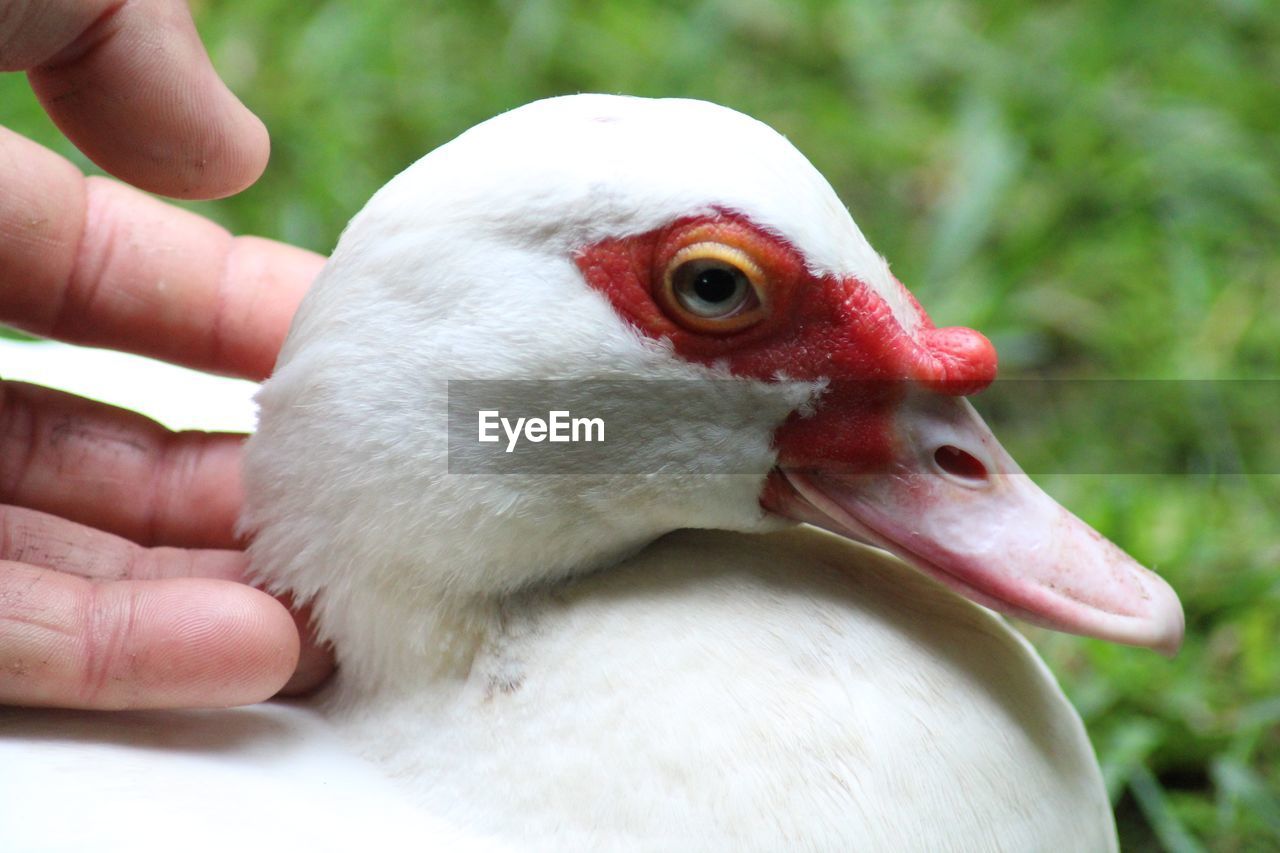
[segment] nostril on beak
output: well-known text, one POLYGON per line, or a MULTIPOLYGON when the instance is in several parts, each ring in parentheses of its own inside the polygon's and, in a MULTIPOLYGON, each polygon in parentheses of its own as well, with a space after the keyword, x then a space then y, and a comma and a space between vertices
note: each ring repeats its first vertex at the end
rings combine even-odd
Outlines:
POLYGON ((987 481, 988 473, 985 465, 977 458, 966 451, 952 445, 942 445, 935 450, 934 457, 936 464, 945 472, 954 476, 977 484, 987 481))

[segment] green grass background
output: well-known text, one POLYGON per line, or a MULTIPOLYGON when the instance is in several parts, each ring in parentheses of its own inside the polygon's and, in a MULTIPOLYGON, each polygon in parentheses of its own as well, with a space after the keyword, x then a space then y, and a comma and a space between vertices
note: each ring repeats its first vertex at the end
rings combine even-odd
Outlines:
MULTIPOLYGON (((1266 0, 1085 0, 1067 3, 706 0, 702 2, 547 0, 471 2, 229 0, 195 3, 198 22, 220 73, 272 130, 275 152, 265 179, 236 199, 192 206, 232 228, 328 251, 342 226, 378 186, 417 157, 491 114, 543 96, 582 91, 702 97, 741 109, 781 129, 826 173, 871 240, 940 324, 969 324, 986 331, 1001 351, 1002 375, 1200 379, 1280 378, 1280 5, 1266 0)), ((1193 406, 1171 404, 1103 419, 1101 427, 1019 438, 1012 450, 1034 470, 1073 470, 1112 434, 1136 429, 1162 474, 1042 476, 1049 491, 1174 584, 1187 607, 1188 642, 1176 660, 1097 642, 1029 630, 1086 720, 1107 776, 1127 850, 1280 850, 1280 475, 1254 473, 1248 464, 1210 466, 1238 474, 1187 474, 1202 447, 1231 436, 1233 427, 1193 406)), ((0 120, 90 167, 52 130, 17 75, 0 79, 0 120)), ((1275 440, 1278 410, 1250 410, 1249 394, 1237 399, 1255 428, 1227 449, 1275 440)))

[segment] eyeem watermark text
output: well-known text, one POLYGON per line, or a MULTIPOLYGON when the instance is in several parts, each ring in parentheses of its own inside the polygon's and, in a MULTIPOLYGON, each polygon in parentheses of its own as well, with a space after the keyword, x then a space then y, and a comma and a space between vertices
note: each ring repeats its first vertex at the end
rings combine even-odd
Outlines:
POLYGON ((604 422, 602 418, 575 418, 566 410, 551 410, 546 418, 532 417, 517 417, 514 422, 502 416, 497 410, 479 410, 478 415, 478 442, 495 443, 501 440, 498 432, 499 426, 507 439, 505 452, 512 453, 521 438, 532 443, 547 441, 555 443, 604 442, 604 422))
MULTIPOLYGON (((1280 379, 1220 380, 1023 379, 999 379, 973 402, 1027 474, 1280 476, 1280 379)), ((728 453, 689 453, 690 446, 726 446, 725 400, 742 394, 741 381, 603 380, 450 380, 448 384, 448 469, 450 474, 593 475, 693 473, 746 474, 757 471, 757 460, 728 453)), ((872 390, 884 400, 893 397, 893 388, 872 390)), ((862 382, 848 389, 862 393, 862 382)))

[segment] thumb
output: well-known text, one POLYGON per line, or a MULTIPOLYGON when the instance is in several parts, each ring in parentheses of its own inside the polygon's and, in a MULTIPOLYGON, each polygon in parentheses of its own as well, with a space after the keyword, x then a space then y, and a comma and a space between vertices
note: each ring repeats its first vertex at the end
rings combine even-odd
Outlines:
POLYGON ((213 198, 233 194, 253 183, 265 168, 270 145, 265 127, 226 87, 213 69, 183 0, 13 0, 8 26, 0 19, 0 66, 7 70, 28 69, 32 87, 56 125, 92 160, 107 171, 143 189, 180 198, 213 198))

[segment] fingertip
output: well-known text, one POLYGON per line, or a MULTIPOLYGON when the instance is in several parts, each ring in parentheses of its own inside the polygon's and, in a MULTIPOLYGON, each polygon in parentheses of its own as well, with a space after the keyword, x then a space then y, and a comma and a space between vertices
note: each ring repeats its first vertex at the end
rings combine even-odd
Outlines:
POLYGON ((242 644, 233 643, 226 661, 225 680, 211 674, 210 682, 214 687, 214 698, 228 705, 251 704, 267 700, 282 690, 298 671, 302 648, 299 630, 292 613, 273 597, 256 589, 237 583, 231 583, 235 593, 245 599, 242 644))
POLYGON ((32 87, 55 123, 90 159, 112 174, 142 189, 173 197, 189 199, 221 198, 243 190, 259 178, 269 160, 270 144, 266 126, 228 88, 214 70, 186 6, 181 0, 135 0, 98 19, 74 42, 44 64, 28 72, 32 87))
POLYGON ((146 625, 146 635, 135 637, 136 656, 131 668, 136 677, 130 707, 227 707, 264 701, 279 692, 297 669, 300 651, 299 634, 290 612, 271 596, 236 582, 198 579, 183 579, 151 582, 148 604, 139 608, 141 624, 146 625))
POLYGON ((235 118, 228 121, 228 125, 239 127, 236 137, 240 160, 225 170, 227 179, 223 186, 209 189, 216 191, 198 198, 220 198, 238 193, 254 184, 262 175, 269 164, 271 148, 270 135, 265 123, 242 102, 219 78, 218 83, 225 92, 235 118))
POLYGON ((265 123, 239 100, 209 67, 208 79, 201 92, 192 92, 187 103, 175 107, 174 128, 169 145, 162 160, 133 159, 132 152, 115 153, 117 169, 107 169, 122 179, 149 192, 185 200, 212 200, 234 195, 253 185, 265 172, 270 156, 270 138, 265 123), (181 115, 187 111, 200 111, 202 115, 181 115))

